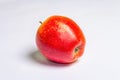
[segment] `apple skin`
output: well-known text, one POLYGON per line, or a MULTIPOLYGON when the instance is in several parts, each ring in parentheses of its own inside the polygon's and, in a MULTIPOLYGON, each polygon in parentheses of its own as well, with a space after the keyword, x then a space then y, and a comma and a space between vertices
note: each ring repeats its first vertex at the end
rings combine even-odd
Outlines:
POLYGON ((61 63, 71 63, 75 61, 80 57, 82 56, 84 51, 85 45, 85 38, 83 33, 79 26, 72 20, 69 18, 64 16, 54 15, 49 17, 40 25, 40 26, 37 31, 36 36, 36 43, 39 50, 46 58, 54 62, 61 63))

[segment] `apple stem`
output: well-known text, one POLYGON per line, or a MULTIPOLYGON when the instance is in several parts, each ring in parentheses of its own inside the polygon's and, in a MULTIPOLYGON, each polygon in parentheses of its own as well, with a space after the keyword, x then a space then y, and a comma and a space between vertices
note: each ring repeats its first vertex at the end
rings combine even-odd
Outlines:
POLYGON ((40 24, 42 24, 42 21, 39 21, 40 24))

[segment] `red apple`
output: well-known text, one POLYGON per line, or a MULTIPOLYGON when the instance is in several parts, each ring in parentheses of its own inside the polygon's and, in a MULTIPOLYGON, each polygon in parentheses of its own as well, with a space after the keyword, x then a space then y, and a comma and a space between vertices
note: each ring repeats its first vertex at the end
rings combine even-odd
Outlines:
POLYGON ((64 16, 54 15, 56 16, 52 16, 45 20, 40 26, 37 31, 36 38, 36 43, 39 50, 46 58, 52 61, 60 63, 70 63, 75 61, 80 57, 83 55, 85 44, 85 38, 83 33, 79 26, 72 20, 71 19, 64 16))

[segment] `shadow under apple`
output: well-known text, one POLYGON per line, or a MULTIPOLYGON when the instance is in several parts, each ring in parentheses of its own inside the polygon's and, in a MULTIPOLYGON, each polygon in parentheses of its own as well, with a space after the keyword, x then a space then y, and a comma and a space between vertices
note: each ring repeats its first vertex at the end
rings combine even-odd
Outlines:
POLYGON ((63 64, 54 62, 47 59, 37 50, 35 51, 30 53, 30 58, 36 62, 43 65, 57 67, 66 67, 72 65, 74 63, 67 64, 63 64))

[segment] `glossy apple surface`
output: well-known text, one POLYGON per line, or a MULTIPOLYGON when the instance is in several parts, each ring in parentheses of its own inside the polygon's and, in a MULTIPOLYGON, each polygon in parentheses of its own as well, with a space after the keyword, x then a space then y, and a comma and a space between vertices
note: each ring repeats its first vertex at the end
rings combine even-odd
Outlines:
POLYGON ((40 26, 37 31, 36 38, 36 43, 39 50, 46 58, 52 61, 60 63, 70 63, 75 61, 80 57, 82 56, 84 51, 85 45, 85 38, 83 33, 79 26, 72 20, 69 18, 64 16, 54 15, 55 16, 51 16, 46 19, 40 26))

